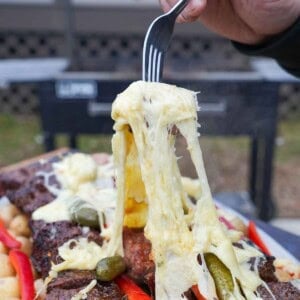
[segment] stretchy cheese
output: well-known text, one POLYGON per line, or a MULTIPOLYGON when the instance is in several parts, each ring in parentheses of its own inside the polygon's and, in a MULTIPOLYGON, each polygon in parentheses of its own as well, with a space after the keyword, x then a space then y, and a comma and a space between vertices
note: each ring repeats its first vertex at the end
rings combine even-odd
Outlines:
POLYGON ((247 299, 260 299, 253 293, 262 282, 256 273, 240 266, 231 242, 219 221, 208 184, 198 140, 197 127, 197 107, 196 94, 188 90, 160 83, 148 83, 140 81, 132 84, 122 93, 118 96, 113 105, 112 117, 115 121, 114 128, 116 132, 113 138, 113 149, 117 172, 118 201, 113 244, 119 246, 115 249, 122 253, 122 238, 121 234, 124 217, 128 203, 134 201, 140 206, 143 200, 147 205, 147 210, 143 212, 142 217, 146 215, 145 226, 145 235, 151 241, 153 258, 155 263, 155 299, 164 300, 182 299, 184 292, 197 283, 201 292, 208 300, 216 297, 213 281, 204 262, 201 266, 197 261, 197 256, 208 252, 216 255, 230 270, 234 284, 234 288, 229 299, 244 299, 238 284, 239 282, 247 299), (187 200, 183 187, 174 150, 175 138, 173 132, 177 128, 186 139, 189 151, 197 172, 199 185, 196 189, 197 205, 192 219, 186 217, 184 210, 184 204, 187 200))

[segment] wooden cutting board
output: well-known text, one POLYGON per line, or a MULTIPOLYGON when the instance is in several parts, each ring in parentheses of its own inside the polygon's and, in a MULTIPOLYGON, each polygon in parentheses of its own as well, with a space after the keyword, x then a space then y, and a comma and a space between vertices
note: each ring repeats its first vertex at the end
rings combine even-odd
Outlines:
POLYGON ((44 159, 46 160, 52 157, 59 155, 61 155, 69 151, 70 151, 70 149, 66 147, 64 147, 41 155, 33 157, 34 158, 27 159, 17 163, 1 168, 0 169, 0 173, 9 172, 19 169, 25 166, 29 165, 38 161, 42 159, 44 159))

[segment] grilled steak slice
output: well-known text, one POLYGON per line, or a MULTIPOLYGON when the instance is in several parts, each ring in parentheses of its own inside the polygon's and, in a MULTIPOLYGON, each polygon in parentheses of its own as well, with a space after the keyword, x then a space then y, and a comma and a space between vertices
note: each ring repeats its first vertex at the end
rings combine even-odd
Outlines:
POLYGON ((259 274, 261 278, 262 279, 266 282, 277 282, 278 280, 275 274, 275 267, 273 264, 275 257, 270 256, 266 256, 265 259, 261 259, 260 264, 259 262, 258 268, 259 274))
POLYGON ((32 181, 16 190, 6 192, 10 201, 14 204, 26 214, 31 215, 33 211, 42 206, 54 200, 55 196, 49 192, 49 191, 45 186, 42 178, 36 176, 32 181))
POLYGON ((134 229, 124 228, 123 235, 124 256, 127 267, 128 276, 139 283, 147 284, 151 291, 154 291, 154 275, 155 267, 154 263, 151 259, 151 245, 150 241, 145 238, 143 229, 134 229))
MULTIPOLYGON (((276 299, 293 300, 295 300, 300 299, 300 290, 295 287, 292 283, 288 282, 270 282, 269 281, 268 286, 274 295, 276 299)), ((258 290, 260 297, 264 300, 272 300, 274 299, 267 289, 263 286, 259 286, 258 290)))
POLYGON ((96 279, 95 273, 93 271, 85 270, 69 270, 67 271, 63 271, 58 273, 58 276, 49 283, 47 287, 47 292, 49 292, 53 289, 71 289, 80 287, 88 285, 93 279, 96 279))
POLYGON ((46 162, 38 162, 30 165, 25 168, 23 168, 7 173, 0 174, 0 194, 5 193, 11 202, 14 204, 26 214, 31 215, 34 210, 54 200, 55 196, 48 190, 48 186, 58 189, 60 186, 56 179, 54 174, 52 174, 53 169, 52 167, 52 163, 59 161, 59 157, 55 157, 46 162))
MULTIPOLYGON (((61 156, 56 156, 47 159, 47 161, 42 160, 31 163, 27 165, 23 165, 18 168, 14 170, 9 171, 5 171, 0 174, 0 197, 5 195, 9 191, 15 190, 19 189, 22 185, 26 185, 29 182, 35 177, 36 173, 40 171, 45 172, 52 172, 52 164, 61 160, 61 156)), ((64 153, 64 155, 68 153, 64 153)))
POLYGON ((183 296, 188 300, 197 300, 197 298, 194 294, 191 288, 190 289, 183 293, 183 296))
POLYGON ((20 172, 12 172, 10 174, 4 173, 0 174, 0 197, 5 196, 7 192, 11 190, 15 190, 19 188, 24 180, 24 178, 20 178, 18 178, 18 174, 19 173, 21 177, 22 177, 23 174, 21 173, 27 174, 26 170, 22 169, 18 171, 20 172))
POLYGON ((264 256, 266 257, 255 258, 257 257, 252 257, 249 262, 250 264, 250 268, 253 272, 254 270, 254 265, 257 263, 257 266, 260 278, 266 282, 277 282, 278 280, 275 274, 275 268, 273 264, 275 258, 271 256, 264 256), (258 263, 255 261, 258 259, 259 259, 258 263))
MULTIPOLYGON (((87 286, 93 279, 96 279, 95 275, 93 271, 70 270, 68 271, 60 272, 57 277, 50 282, 47 288, 47 294, 46 299, 49 300, 69 300, 81 290, 87 286)), ((122 300, 122 295, 117 285, 113 282, 104 283, 99 281, 96 286, 88 293, 87 299, 92 300, 122 300)))
POLYGON ((31 221, 30 225, 33 235, 33 240, 32 261, 35 268, 38 273, 40 273, 43 278, 47 277, 49 271, 51 267, 51 262, 54 262, 56 264, 62 262, 62 260, 58 255, 58 248, 66 242, 71 239, 75 239, 81 237, 87 237, 91 241, 93 241, 100 245, 102 244, 102 240, 100 236, 98 231, 91 229, 87 232, 83 232, 82 227, 67 221, 63 221, 51 223, 46 223, 43 221, 31 221))
POLYGON ((34 176, 36 172, 36 171, 41 169, 41 164, 39 163, 35 163, 28 166, 20 168, 16 170, 8 172, 1 173, 0 176, 0 197, 5 195, 8 191, 12 190, 16 190, 21 187, 21 185, 25 184, 31 180, 34 176))

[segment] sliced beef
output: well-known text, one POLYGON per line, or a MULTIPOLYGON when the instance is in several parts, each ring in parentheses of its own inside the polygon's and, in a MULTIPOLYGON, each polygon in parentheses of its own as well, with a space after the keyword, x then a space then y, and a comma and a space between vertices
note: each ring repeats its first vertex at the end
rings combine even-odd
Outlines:
POLYGON ((71 239, 75 239, 81 237, 87 237, 89 241, 93 241, 100 245, 102 244, 102 240, 100 236, 98 231, 91 229, 87 232, 83 232, 82 227, 67 221, 63 221, 51 223, 46 223, 43 221, 31 221, 30 225, 33 235, 33 240, 32 261, 35 268, 38 273, 40 273, 43 278, 47 277, 49 271, 51 267, 51 262, 57 264, 63 261, 61 259, 58 255, 58 248, 66 242, 71 239))
POLYGON ((258 267, 260 277, 266 282, 277 282, 278 280, 275 274, 275 267, 273 263, 276 257, 268 256, 264 258, 266 259, 262 259, 259 264, 258 267))
MULTIPOLYGON (((269 281, 268 286, 272 292, 276 299, 293 300, 299 300, 300 298, 300 290, 298 289, 293 285, 289 282, 270 282, 269 281)), ((267 289, 263 286, 258 287, 258 292, 260 296, 263 300, 272 300, 274 299, 267 289)))
POLYGON ((55 196, 49 192, 49 190, 45 187, 43 178, 39 177, 35 177, 37 178, 32 179, 29 183, 23 186, 16 190, 11 190, 7 192, 7 196, 11 202, 24 212, 25 214, 30 215, 38 208, 54 200, 55 196))
POLYGON ((16 190, 21 187, 21 185, 25 184, 31 180, 34 176, 37 170, 41 169, 41 164, 40 163, 36 163, 23 167, 22 167, 12 171, 0 173, 0 197, 5 195, 8 191, 12 190, 16 190))
POLYGON ((270 256, 264 256, 266 257, 255 258, 257 257, 252 257, 249 262, 250 264, 250 268, 253 272, 254 270, 254 265, 257 263, 257 266, 259 273, 260 278, 266 282, 277 282, 278 280, 275 274, 275 268, 273 263, 275 259, 274 257, 270 256), (259 259, 258 263, 255 261, 258 259, 259 259))
POLYGON ((0 174, 0 197, 5 196, 8 191, 10 190, 14 190, 18 189, 21 185, 21 181, 17 180, 19 179, 13 176, 8 176, 8 174, 2 173, 4 174, 0 174))
MULTIPOLYGON (((68 289, 68 290, 61 289, 57 288, 59 289, 54 289, 48 293, 47 292, 45 300, 69 300, 78 293, 81 289, 81 288, 68 289)), ((94 300, 98 299, 96 297, 92 298, 90 297, 94 297, 90 294, 95 291, 91 291, 88 299, 94 300)))
POLYGON ((23 165, 16 169, 9 171, 5 171, 0 174, 0 197, 10 190, 15 190, 28 183, 34 178, 36 173, 40 171, 47 172, 52 172, 52 164, 59 161, 62 157, 68 153, 68 151, 61 156, 54 156, 47 159, 46 161, 42 160, 37 161, 32 163, 28 163, 27 165, 23 165))
POLYGON ((151 245, 150 241, 146 239, 143 229, 134 229, 124 228, 123 235, 124 256, 127 267, 128 276, 137 282, 145 284, 149 287, 152 292, 154 291, 154 277, 155 267, 154 263, 151 259, 151 245))
POLYGON ((197 298, 193 292, 191 288, 190 289, 183 293, 183 296, 188 300, 197 300, 197 298))
MULTIPOLYGON (((57 277, 50 282, 47 287, 47 293, 46 300, 69 300, 81 290, 87 286, 95 277, 95 273, 91 271, 73 270, 68 271, 60 272, 57 277)), ((92 300, 122 300, 122 295, 117 285, 113 282, 104 283, 99 281, 96 286, 88 293, 87 299, 92 300)))
POLYGON ((54 157, 46 162, 37 162, 30 165, 11 172, 0 174, 0 195, 2 193, 6 195, 12 203, 16 205, 21 210, 28 215, 31 215, 34 210, 54 200, 55 196, 48 190, 47 185, 58 189, 60 186, 54 175, 48 177, 48 182, 46 183, 44 174, 49 174, 53 171, 52 164, 60 159, 59 157, 54 157))
POLYGON ((93 279, 96 279, 95 272, 87 270, 70 270, 66 271, 58 272, 58 276, 49 283, 47 287, 47 292, 49 292, 53 289, 70 289, 85 286, 89 284, 93 279))

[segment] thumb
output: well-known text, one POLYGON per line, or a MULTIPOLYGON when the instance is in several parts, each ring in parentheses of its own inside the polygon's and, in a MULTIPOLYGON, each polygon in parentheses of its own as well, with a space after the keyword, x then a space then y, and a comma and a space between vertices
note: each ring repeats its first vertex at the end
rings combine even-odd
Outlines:
POLYGON ((207 0, 190 0, 188 4, 179 16, 178 15, 177 22, 181 23, 188 22, 192 22, 197 20, 205 8, 207 3, 207 0))

